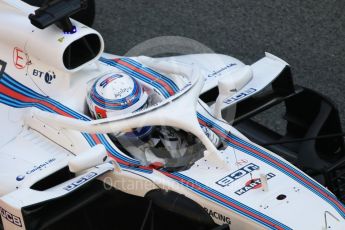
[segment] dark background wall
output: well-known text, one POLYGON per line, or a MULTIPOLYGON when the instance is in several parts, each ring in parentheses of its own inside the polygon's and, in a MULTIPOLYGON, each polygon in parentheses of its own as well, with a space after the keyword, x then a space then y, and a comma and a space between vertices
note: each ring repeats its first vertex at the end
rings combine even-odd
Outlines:
POLYGON ((193 39, 204 44, 216 52, 231 55, 249 64, 262 57, 266 50, 284 59, 291 65, 296 83, 317 90, 333 99, 341 112, 343 127, 345 123, 345 107, 344 103, 345 95, 344 89, 345 83, 345 47, 344 43, 345 31, 345 2, 338 0, 317 1, 311 0, 297 0, 293 1, 273 0, 258 1, 254 0, 229 0, 217 1, 195 0, 191 1, 147 0, 97 0, 97 13, 94 28, 103 34, 106 44, 106 51, 120 55, 124 55, 129 50, 140 42, 159 36, 181 36, 193 39))

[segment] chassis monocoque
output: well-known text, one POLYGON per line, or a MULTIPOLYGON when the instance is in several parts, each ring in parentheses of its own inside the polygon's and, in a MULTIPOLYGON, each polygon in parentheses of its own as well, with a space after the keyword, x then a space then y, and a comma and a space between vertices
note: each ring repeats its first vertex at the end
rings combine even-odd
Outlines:
MULTIPOLYGON (((36 11, 35 15, 30 16, 32 24, 26 17, 37 9, 19 1, 0 1, 0 32, 1 36, 0 109, 1 122, 0 157, 0 208, 3 227, 7 229, 106 229, 113 227, 124 229, 182 228, 187 229, 345 229, 345 207, 334 194, 320 183, 326 184, 336 195, 341 195, 341 169, 344 144, 339 137, 332 135, 341 133, 340 122, 336 111, 329 101, 308 89, 295 87, 292 83, 288 63, 270 54, 251 65, 245 65, 237 59, 225 55, 211 54, 188 55, 165 58, 133 57, 121 57, 103 53, 103 40, 99 33, 86 26, 68 18, 70 12, 63 1, 57 1, 36 11), (122 116, 92 120, 86 105, 87 84, 90 80, 115 72, 123 72, 140 81, 157 101, 146 109, 122 116), (182 131, 194 140, 192 145, 187 147, 188 154, 155 164, 158 157, 142 160, 135 157, 141 148, 137 146, 125 146, 117 137, 113 138, 109 135, 144 126, 171 127, 182 131), (288 122, 286 135, 280 135, 257 124, 250 118, 280 102, 286 103, 286 118, 288 122), (300 113, 300 105, 311 105, 309 113, 300 113), (210 137, 211 133, 221 141, 221 145, 215 146, 210 137), (318 182, 296 167, 290 161, 315 176, 318 182)), ((71 1, 78 6, 79 1, 71 1)))

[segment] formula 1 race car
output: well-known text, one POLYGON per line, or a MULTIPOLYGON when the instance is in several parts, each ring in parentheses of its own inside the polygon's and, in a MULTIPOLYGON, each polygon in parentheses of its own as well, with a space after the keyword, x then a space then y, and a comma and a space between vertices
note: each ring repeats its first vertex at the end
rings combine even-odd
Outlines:
POLYGON ((0 0, 0 120, 2 129, 0 133, 0 197, 1 229, 176 229, 345 229, 345 208, 342 195, 344 145, 338 113, 329 100, 311 90, 293 85, 289 65, 278 57, 268 53, 252 65, 246 65, 233 57, 217 54, 200 54, 158 58, 144 57, 124 57, 103 53, 104 43, 100 34, 87 26, 69 18, 83 8, 80 0, 53 1, 39 8, 14 0, 0 0), (254 116, 281 103, 286 105, 287 134, 278 134, 255 121, 254 116))

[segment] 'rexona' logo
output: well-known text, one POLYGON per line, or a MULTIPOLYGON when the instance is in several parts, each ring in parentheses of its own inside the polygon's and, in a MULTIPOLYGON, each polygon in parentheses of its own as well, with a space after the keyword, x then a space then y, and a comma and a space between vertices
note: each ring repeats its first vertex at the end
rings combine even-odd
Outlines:
POLYGON ((217 184, 223 187, 227 186, 238 179, 250 173, 255 170, 258 170, 259 168, 260 167, 252 163, 249 164, 241 168, 225 177, 217 181, 216 184, 217 184))

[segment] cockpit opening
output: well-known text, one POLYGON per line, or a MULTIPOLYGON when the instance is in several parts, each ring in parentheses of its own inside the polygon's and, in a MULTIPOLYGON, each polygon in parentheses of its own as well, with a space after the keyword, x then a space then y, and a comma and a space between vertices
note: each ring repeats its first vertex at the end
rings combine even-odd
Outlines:
POLYGON ((192 134, 176 128, 167 126, 157 126, 151 127, 147 126, 117 134, 108 134, 110 138, 114 143, 117 146, 126 154, 140 161, 142 165, 151 166, 154 168, 163 168, 169 171, 180 171, 188 169, 191 166, 198 160, 202 158, 206 149, 197 137, 192 134))

